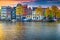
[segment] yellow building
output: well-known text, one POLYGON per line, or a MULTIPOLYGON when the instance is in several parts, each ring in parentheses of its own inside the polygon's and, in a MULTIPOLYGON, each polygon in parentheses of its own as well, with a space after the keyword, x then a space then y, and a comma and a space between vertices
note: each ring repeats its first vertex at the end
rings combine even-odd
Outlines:
POLYGON ((24 9, 22 5, 20 4, 18 4, 16 8, 16 15, 23 15, 24 11, 24 9))

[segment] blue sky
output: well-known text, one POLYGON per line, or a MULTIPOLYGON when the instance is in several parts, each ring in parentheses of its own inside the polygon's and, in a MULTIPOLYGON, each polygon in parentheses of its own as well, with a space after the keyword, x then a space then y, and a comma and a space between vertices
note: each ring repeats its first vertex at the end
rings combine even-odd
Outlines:
POLYGON ((47 7, 54 5, 58 6, 59 8, 60 6, 60 1, 43 1, 37 2, 38 1, 34 2, 29 2, 25 3, 32 7, 38 6, 47 7))

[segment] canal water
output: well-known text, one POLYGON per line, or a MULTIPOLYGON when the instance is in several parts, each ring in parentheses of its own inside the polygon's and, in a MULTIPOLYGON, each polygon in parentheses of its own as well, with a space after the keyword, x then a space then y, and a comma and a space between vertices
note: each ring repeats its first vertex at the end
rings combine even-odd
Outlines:
POLYGON ((0 40, 60 40, 60 23, 56 22, 57 23, 53 22, 55 23, 51 22, 53 23, 40 22, 23 22, 25 23, 17 22, 12 22, 14 23, 10 22, 0 22, 0 40))

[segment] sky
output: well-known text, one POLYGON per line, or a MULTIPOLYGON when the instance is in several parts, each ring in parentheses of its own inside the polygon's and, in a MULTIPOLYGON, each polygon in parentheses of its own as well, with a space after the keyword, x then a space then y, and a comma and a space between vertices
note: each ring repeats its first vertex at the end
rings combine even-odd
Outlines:
POLYGON ((3 6, 17 6, 15 5, 19 3, 23 3, 23 2, 27 4, 30 6, 36 6, 41 5, 46 7, 47 6, 56 5, 60 7, 60 0, 0 0, 0 7, 3 6), (27 2, 28 3, 26 3, 26 2, 27 2))
POLYGON ((34 0, 0 0, 0 6, 4 6, 8 5, 12 6, 18 3, 26 2, 30 2, 34 0))
POLYGON ((55 5, 56 6, 60 7, 60 2, 51 2, 47 1, 49 2, 46 1, 42 2, 35 2, 37 3, 33 2, 29 3, 29 2, 25 4, 28 4, 30 6, 36 6, 34 7, 38 6, 47 7, 55 5))

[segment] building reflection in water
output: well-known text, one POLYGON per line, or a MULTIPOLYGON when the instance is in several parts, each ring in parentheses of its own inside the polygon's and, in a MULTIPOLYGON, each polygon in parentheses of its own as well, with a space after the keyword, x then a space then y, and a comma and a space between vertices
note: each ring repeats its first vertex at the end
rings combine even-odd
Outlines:
POLYGON ((0 24, 0 40, 4 40, 4 34, 3 27, 1 26, 3 26, 1 22, 0 24))
POLYGON ((33 22, 23 22, 25 23, 18 22, 14 23, 6 22, 0 22, 0 40, 60 40, 59 36, 60 38, 60 24, 58 23, 47 23, 33 22))

